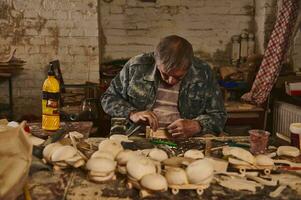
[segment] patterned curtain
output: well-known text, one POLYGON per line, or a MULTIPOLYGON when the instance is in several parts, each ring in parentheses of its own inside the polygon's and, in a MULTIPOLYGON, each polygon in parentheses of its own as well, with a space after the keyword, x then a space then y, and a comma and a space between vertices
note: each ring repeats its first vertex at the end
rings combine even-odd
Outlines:
POLYGON ((256 76, 255 80, 249 93, 244 94, 241 98, 243 100, 254 104, 261 105, 266 102, 267 99, 273 86, 276 81, 278 76, 292 37, 296 21, 298 14, 298 0, 284 0, 278 16, 264 55, 260 68, 256 76))

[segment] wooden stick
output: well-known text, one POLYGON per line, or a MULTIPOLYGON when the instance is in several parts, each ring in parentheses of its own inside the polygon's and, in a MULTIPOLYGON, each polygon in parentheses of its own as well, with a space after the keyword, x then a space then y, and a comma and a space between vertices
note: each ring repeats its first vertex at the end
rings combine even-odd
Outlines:
POLYGON ((23 188, 23 189, 25 200, 32 200, 29 189, 27 182, 26 182, 23 188))
POLYGON ((214 136, 212 137, 193 137, 193 139, 204 140, 210 140, 225 141, 229 140, 238 141, 247 141, 249 140, 249 136, 222 136, 220 137, 214 136))

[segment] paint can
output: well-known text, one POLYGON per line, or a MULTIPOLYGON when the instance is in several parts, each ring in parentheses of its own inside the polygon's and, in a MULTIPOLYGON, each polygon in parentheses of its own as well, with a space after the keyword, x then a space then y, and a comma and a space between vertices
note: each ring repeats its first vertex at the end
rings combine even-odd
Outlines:
POLYGON ((296 147, 300 149, 301 149, 301 123, 294 123, 290 124, 290 133, 291 145, 296 147))

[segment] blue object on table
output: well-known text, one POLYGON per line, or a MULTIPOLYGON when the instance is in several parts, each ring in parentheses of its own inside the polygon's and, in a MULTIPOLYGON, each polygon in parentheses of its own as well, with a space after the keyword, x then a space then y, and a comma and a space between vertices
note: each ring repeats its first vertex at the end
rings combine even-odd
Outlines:
POLYGON ((248 87, 248 84, 246 82, 240 81, 229 81, 219 80, 218 83, 219 81, 219 85, 225 88, 232 89, 243 89, 248 87))

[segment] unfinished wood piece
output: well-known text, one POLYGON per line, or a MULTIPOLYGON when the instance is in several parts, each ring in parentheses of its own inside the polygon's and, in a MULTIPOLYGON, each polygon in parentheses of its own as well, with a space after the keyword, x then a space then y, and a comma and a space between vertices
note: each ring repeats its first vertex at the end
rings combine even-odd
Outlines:
POLYGON ((66 168, 67 167, 62 167, 57 165, 53 165, 53 170, 56 171, 63 171, 61 170, 66 168))
POLYGON ((117 165, 118 172, 122 174, 126 174, 127 173, 126 169, 126 165, 129 160, 135 158, 133 157, 139 156, 139 153, 136 151, 134 151, 126 149, 127 150, 122 151, 117 155, 116 159, 118 166, 117 165))
POLYGON ((141 188, 139 192, 139 195, 141 199, 146 198, 146 197, 154 195, 156 192, 164 192, 162 191, 155 191, 149 190, 145 188, 141 188))
POLYGON ((128 138, 128 136, 120 134, 113 134, 115 135, 111 135, 109 138, 110 140, 114 140, 120 142, 134 142, 128 138))
POLYGON ((191 158, 179 157, 172 157, 168 159, 167 159, 162 162, 163 165, 173 167, 178 167, 187 166, 194 161, 195 161, 195 160, 191 158))
POLYGON ((213 166, 214 172, 218 173, 221 172, 226 172, 229 164, 226 160, 221 159, 212 157, 208 157, 204 158, 204 159, 209 161, 213 166))
POLYGON ((154 193, 150 191, 145 189, 141 189, 139 192, 140 199, 141 198, 146 198, 146 197, 154 195, 152 194, 154 193))
POLYGON ((53 162, 53 164, 58 166, 62 168, 64 168, 68 167, 68 164, 64 161, 59 161, 57 162, 53 162))
POLYGON ((142 177, 148 174, 152 174, 160 171, 159 166, 158 166, 151 160, 147 158, 140 156, 139 156, 128 161, 126 165, 126 170, 128 174, 136 180, 140 181, 142 177))
POLYGON ((261 166, 273 166, 274 164, 273 158, 272 160, 269 156, 265 155, 258 155, 256 156, 255 157, 255 164, 261 166))
MULTIPOLYGON (((81 159, 75 162, 74 164, 70 164, 71 165, 73 166, 74 168, 78 168, 85 165, 85 160, 81 159)), ((69 163, 68 163, 69 164, 69 163)))
POLYGON ((116 178, 116 176, 114 172, 112 172, 104 176, 97 176, 93 175, 90 173, 88 174, 88 178, 93 181, 96 182, 100 183, 105 182, 111 180, 115 180, 116 178))
POLYGON ((257 182, 263 185, 270 186, 275 186, 279 183, 277 181, 272 179, 273 180, 267 180, 263 178, 261 178, 257 176, 246 175, 247 178, 257 182))
POLYGON ((181 168, 168 168, 165 173, 165 176, 167 181, 169 185, 183 185, 188 184, 188 179, 185 170, 181 168))
POLYGON ((208 140, 223 141, 227 141, 231 140, 235 142, 248 142, 249 140, 249 136, 211 136, 207 137, 204 136, 200 137, 194 137, 194 139, 204 141, 208 140))
POLYGON ((34 146, 39 146, 41 145, 46 141, 42 139, 35 136, 31 134, 26 135, 28 136, 28 138, 30 141, 34 146))
POLYGON ((296 157, 300 155, 300 150, 298 148, 291 146, 281 146, 279 147, 278 147, 277 151, 277 155, 279 156, 283 156, 281 155, 287 156, 296 157))
POLYGON ((207 184, 208 181, 210 183, 213 177, 213 167, 211 163, 209 161, 205 160, 197 160, 188 165, 186 169, 186 172, 189 183, 194 184, 207 184))
POLYGON ((239 177, 245 177, 247 175, 254 176, 258 176, 259 174, 259 173, 255 171, 250 171, 252 172, 245 172, 244 174, 235 172, 223 172, 215 173, 215 175, 224 175, 232 177, 238 176, 239 177))
POLYGON ((76 168, 77 168, 84 165, 85 163, 85 162, 81 156, 79 155, 75 155, 75 156, 64 161, 66 162, 66 163, 76 168))
POLYGON ((120 142, 115 140, 106 139, 101 142, 100 142, 98 147, 99 151, 107 151, 113 154, 114 158, 118 155, 117 154, 123 150, 123 148, 120 142))
POLYGON ((264 171, 262 172, 266 175, 268 175, 272 172, 271 171, 276 169, 276 167, 274 166, 266 166, 244 165, 234 165, 236 164, 232 165, 232 167, 238 169, 240 173, 245 174, 246 174, 247 170, 257 170, 264 171))
POLYGON ((158 131, 153 131, 148 125, 146 128, 146 138, 156 138, 165 139, 170 137, 170 135, 167 130, 166 128, 160 128, 156 130, 158 131))
POLYGON ((172 194, 176 195, 177 194, 178 194, 180 190, 196 190, 197 194, 201 196, 203 194, 204 190, 208 188, 211 185, 207 184, 185 184, 183 185, 168 185, 168 186, 171 190, 172 194))
POLYGON ((94 171, 102 173, 109 173, 115 170, 116 168, 116 162, 112 160, 105 158, 92 158, 90 159, 89 159, 86 165, 86 168, 91 171, 94 171))
POLYGON ((199 159, 203 159, 204 157, 204 155, 202 151, 197 149, 191 149, 189 150, 184 153, 184 157, 189 158, 195 159, 195 160, 199 159))
POLYGON ((156 174, 148 174, 142 177, 140 181, 140 185, 145 189, 152 192, 162 192, 167 190, 168 185, 166 180, 165 177, 160 174, 154 173, 156 174))
POLYGON ((129 189, 135 188, 140 190, 141 189, 141 185, 140 185, 139 181, 132 177, 128 174, 127 175, 127 182, 126 187, 129 189))
POLYGON ((48 144, 44 149, 43 152, 43 156, 45 160, 49 162, 51 161, 51 157, 54 151, 59 147, 63 146, 62 144, 58 143, 50 143, 52 144, 48 144))
POLYGON ((125 165, 129 160, 135 158, 133 157, 139 156, 139 153, 136 151, 134 151, 127 149, 123 151, 122 151, 117 155, 116 160, 118 164, 125 165))
POLYGON ((0 119, 0 125, 4 125, 7 126, 8 122, 9 123, 7 119, 0 119))
POLYGON ((277 164, 282 164, 289 165, 291 167, 301 167, 301 163, 297 163, 286 160, 280 159, 278 160, 274 160, 274 163, 277 164))
POLYGON ((242 148, 236 147, 224 147, 223 150, 223 155, 228 156, 232 156, 243 161, 247 162, 251 164, 253 164, 255 163, 255 159, 253 155, 248 151, 242 148))
POLYGON ((168 155, 167 154, 164 150, 156 148, 152 148, 154 149, 151 149, 148 155, 150 158, 156 161, 162 162, 163 161, 167 159, 168 159, 168 155))
POLYGON ((290 188, 294 190, 300 195, 301 195, 301 178, 300 176, 296 174, 286 173, 283 173, 279 174, 271 174, 270 177, 275 180, 279 182, 280 185, 286 185, 290 187, 290 188))
POLYGON ((219 72, 220 70, 220 74, 223 80, 224 80, 228 79, 231 75, 236 74, 238 71, 238 69, 234 67, 230 66, 222 66, 224 67, 220 67, 219 72))
POLYGON ((87 162, 86 167, 89 171, 88 178, 93 181, 98 182, 103 182, 114 179, 116 178, 115 173, 116 166, 116 162, 110 159, 104 158, 90 158, 87 162))
POLYGON ((230 164, 234 165, 238 165, 251 166, 251 164, 245 161, 234 158, 233 157, 229 157, 228 160, 230 164))
POLYGON ((101 151, 99 150, 95 152, 91 155, 91 158, 106 158, 112 160, 114 160, 114 155, 108 151, 101 151))
POLYGON ((281 139, 289 143, 291 142, 290 138, 285 135, 286 134, 276 132, 276 136, 281 139))
POLYGON ((287 186, 288 185, 280 185, 280 186, 276 188, 277 189, 269 193, 270 198, 271 197, 274 198, 278 197, 287 186))
POLYGON ((224 180, 218 180, 218 182, 221 186, 234 190, 238 191, 243 190, 251 191, 252 192, 256 192, 256 187, 260 187, 263 188, 263 186, 262 185, 258 183, 253 181, 249 181, 243 178, 231 178, 229 177, 224 180))

